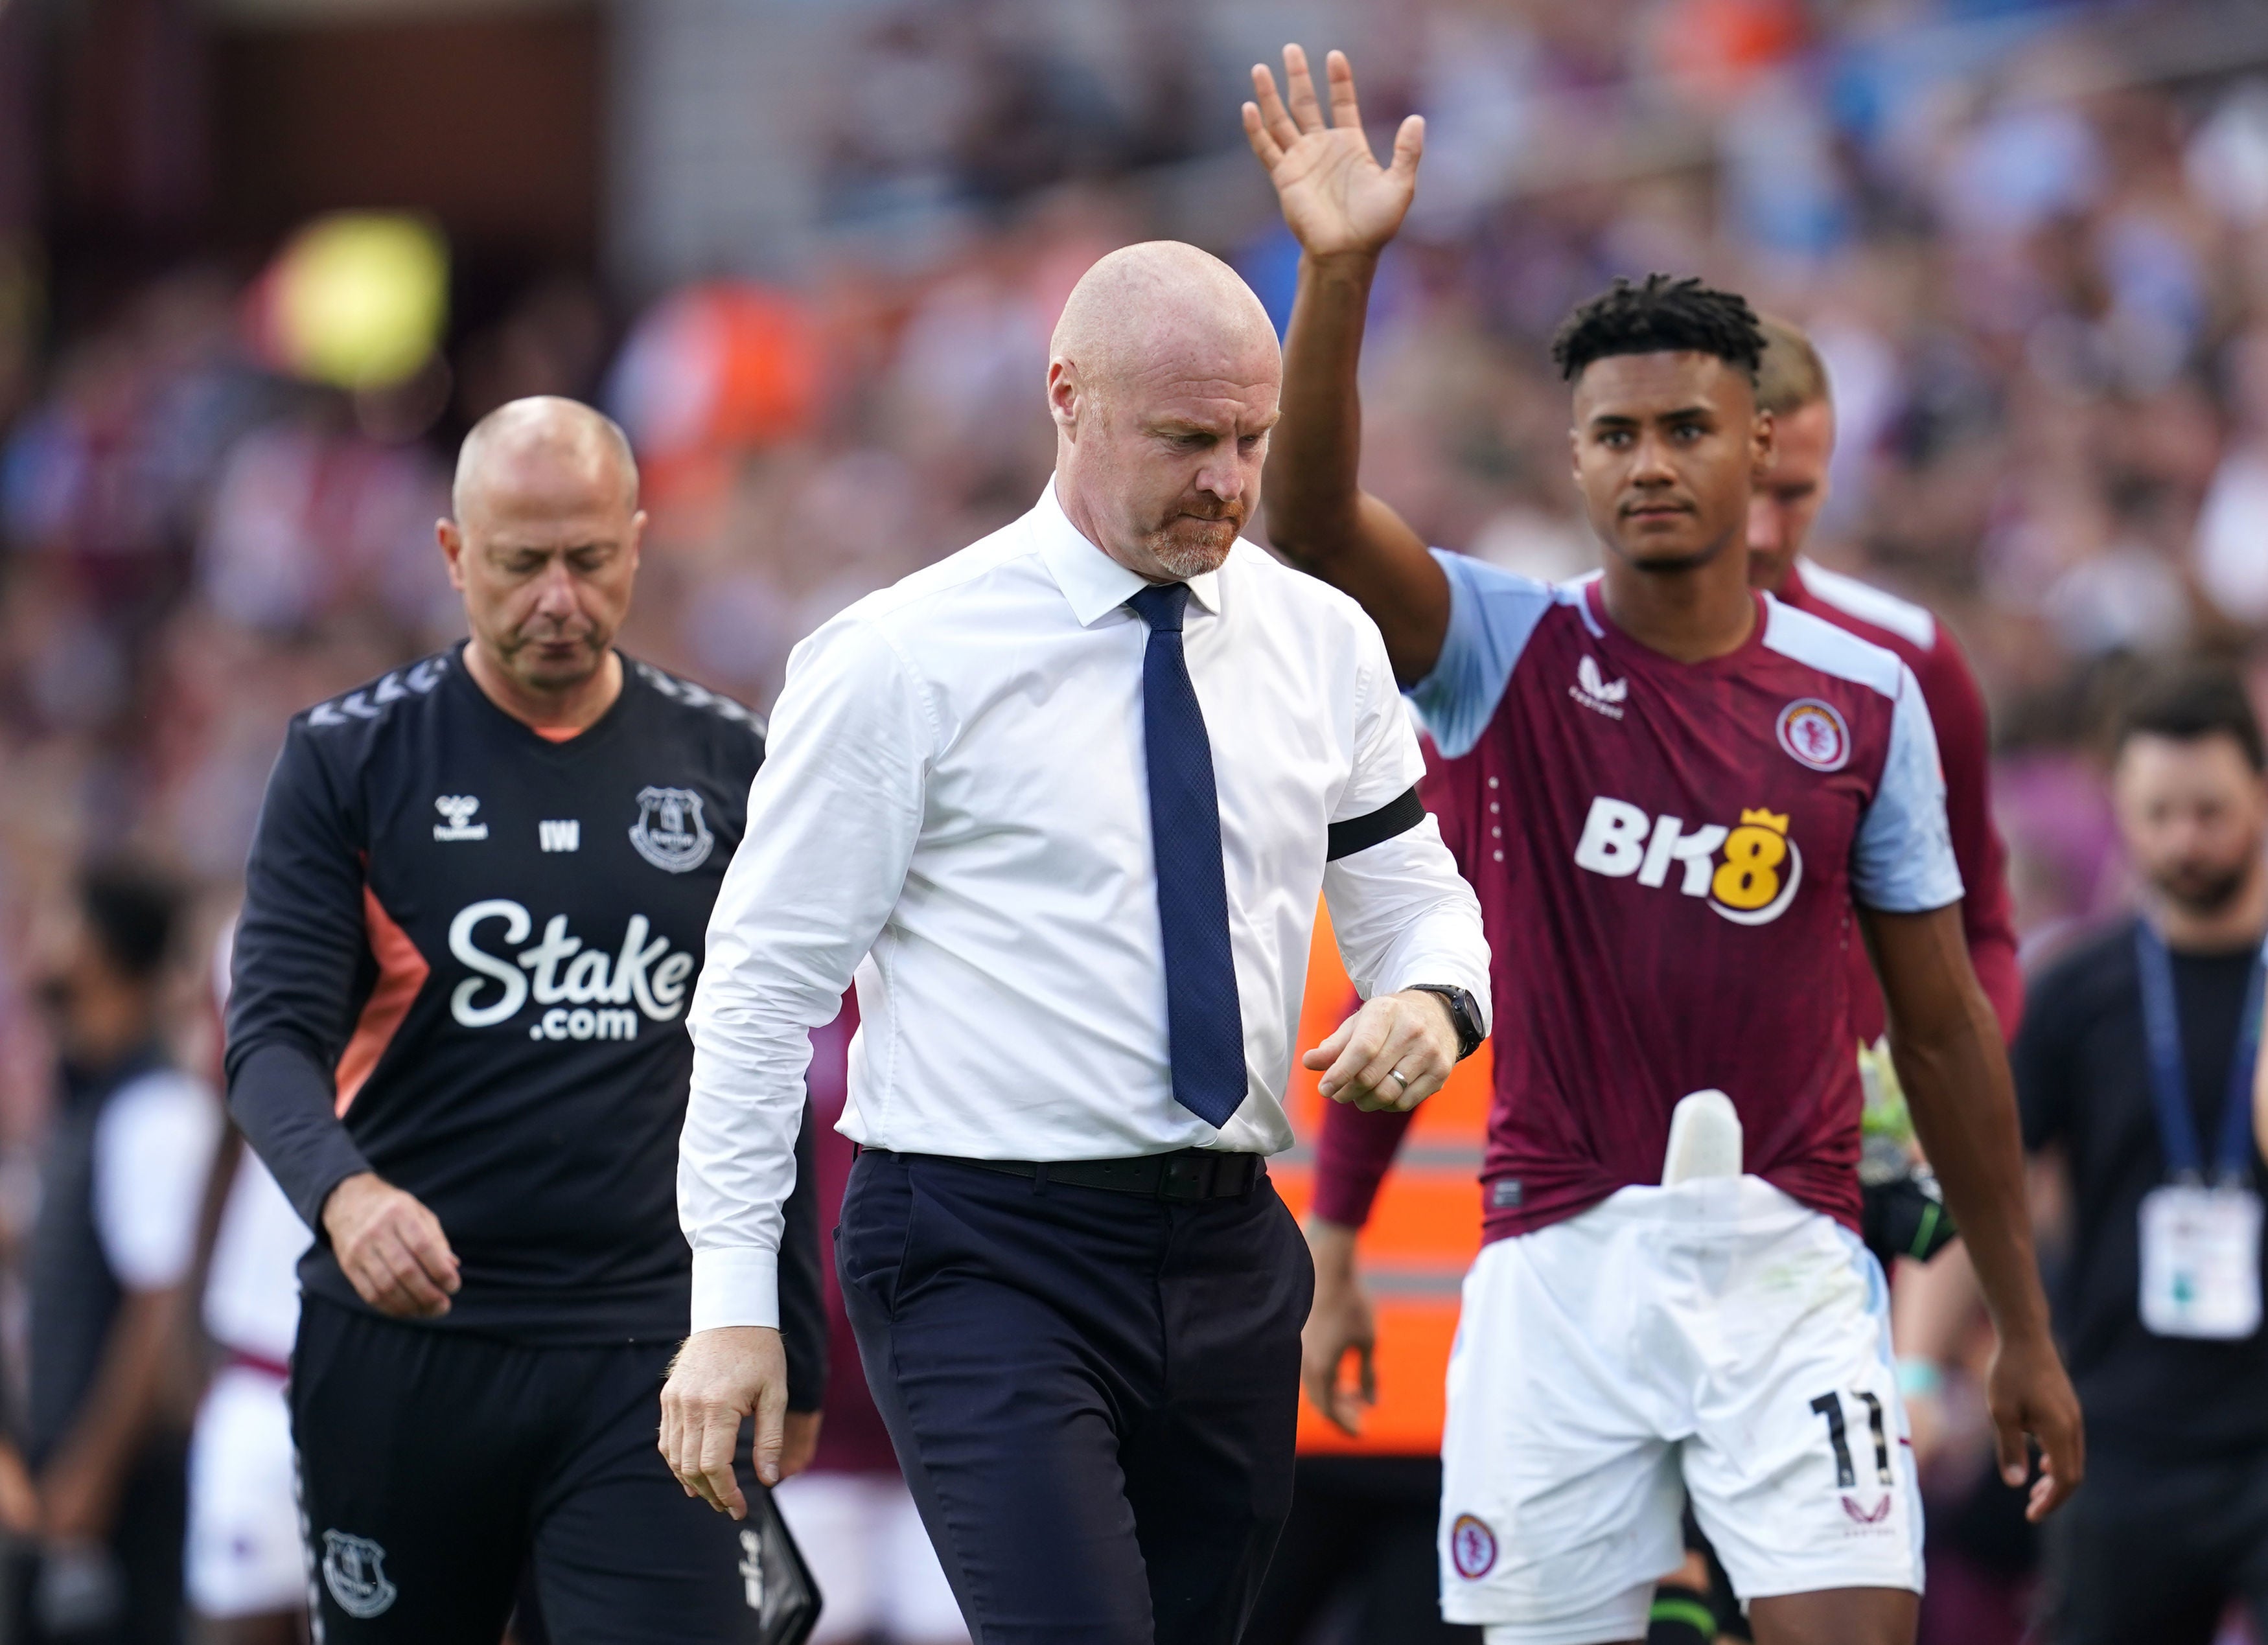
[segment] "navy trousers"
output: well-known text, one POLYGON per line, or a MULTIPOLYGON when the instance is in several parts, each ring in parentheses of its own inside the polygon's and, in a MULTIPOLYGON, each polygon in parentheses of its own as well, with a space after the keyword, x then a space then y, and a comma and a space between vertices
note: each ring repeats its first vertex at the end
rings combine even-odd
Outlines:
POLYGON ((866 1152, 853 1168, 836 1236, 838 1275, 866 1375, 930 1536, 978 1645, 1234 1645, 1249 1615, 1290 1503, 1293 1472, 1300 1332, 1313 1293, 1313 1270, 1302 1235, 1264 1175, 1242 1196, 1181 1202, 1020 1179, 954 1161, 866 1152))

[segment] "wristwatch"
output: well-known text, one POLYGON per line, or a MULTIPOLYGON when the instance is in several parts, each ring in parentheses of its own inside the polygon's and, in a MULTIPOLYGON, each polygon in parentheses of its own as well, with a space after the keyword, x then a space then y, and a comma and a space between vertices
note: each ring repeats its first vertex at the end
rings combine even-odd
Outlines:
POLYGON ((1447 1003, 1459 1038, 1457 1060, 1461 1061, 1474 1053, 1483 1042, 1484 1036, 1479 1025, 1476 1002, 1467 989, 1449 985, 1412 984, 1411 990, 1432 993, 1442 997, 1447 1003))

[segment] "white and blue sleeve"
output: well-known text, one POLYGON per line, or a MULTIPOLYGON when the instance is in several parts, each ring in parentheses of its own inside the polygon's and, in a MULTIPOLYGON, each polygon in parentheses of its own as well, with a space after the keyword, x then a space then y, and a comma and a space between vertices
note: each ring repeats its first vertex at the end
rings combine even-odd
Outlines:
POLYGON ((1852 896, 1862 906, 1889 913, 1919 913, 1943 907, 1962 899, 1963 885, 1952 847, 1945 803, 1946 789, 1933 723, 1911 669, 1901 664, 1889 747, 1879 783, 1853 842, 1851 878, 1852 896))
POLYGON ((1437 665, 1407 694, 1429 734, 1444 756, 1454 757, 1470 751, 1492 717, 1510 677, 1537 625, 1557 599, 1550 586, 1461 554, 1436 548, 1432 553, 1448 577, 1451 592, 1450 619, 1437 665))

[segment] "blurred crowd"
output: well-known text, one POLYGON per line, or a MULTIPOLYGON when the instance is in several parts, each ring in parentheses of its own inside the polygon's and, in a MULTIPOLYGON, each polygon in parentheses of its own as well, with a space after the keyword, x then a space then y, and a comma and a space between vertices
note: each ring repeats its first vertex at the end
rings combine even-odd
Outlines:
MULTIPOLYGON (((2176 44, 2244 11, 1812 0, 1431 0, 1358 68, 1371 118, 1429 117, 1418 214, 1383 270, 1366 360, 1366 480, 1433 540, 1553 578, 1593 562, 1567 474, 1564 395, 1543 345, 1563 312, 1618 272, 1697 271, 1809 327, 1830 366, 1842 426, 1821 557, 1933 605, 1965 644, 1991 698, 2021 926, 2037 943, 2121 900, 2094 740, 2101 696, 2133 657, 2190 647, 2241 656, 2268 672, 2268 35, 2230 26, 2217 61, 2183 61, 2176 44)), ((1051 320, 1077 275, 1111 246, 1203 223, 1281 320, 1296 255, 1234 136, 1242 67, 1177 54, 1158 27, 1116 100, 1035 59, 977 6, 872 7, 855 91, 814 141, 833 237, 796 280, 711 280, 633 307, 589 270, 557 269, 469 325, 454 321, 409 375, 349 388, 285 370, 262 337, 257 271, 223 257, 180 261, 65 327, 28 330, 23 374, 0 373, 0 1229, 23 1226, 54 1074, 49 1037, 17 964, 37 913, 89 853, 130 847, 185 874, 203 893, 197 950, 225 917, 268 769, 291 712, 462 632, 435 540, 457 436, 504 399, 544 391, 594 398, 622 418, 639 447, 652 522, 629 649, 762 706, 777 692, 789 647, 836 609, 1019 515, 1045 483, 1052 445, 1040 390, 1051 320), (872 226, 919 208, 921 254, 877 253, 872 226)))

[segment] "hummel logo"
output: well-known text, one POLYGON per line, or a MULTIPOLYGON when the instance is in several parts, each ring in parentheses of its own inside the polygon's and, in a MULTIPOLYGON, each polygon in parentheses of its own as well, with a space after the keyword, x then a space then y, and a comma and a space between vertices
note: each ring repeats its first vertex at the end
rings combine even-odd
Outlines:
POLYGON ((539 821, 539 833, 541 849, 546 852, 574 852, 579 850, 579 819, 544 819, 539 821))
POLYGON ((1618 720, 1624 717, 1624 710, 1622 705, 1628 694, 1627 679, 1606 681, 1595 659, 1586 653, 1580 660, 1577 667, 1578 683, 1569 688, 1569 694, 1580 704, 1603 715, 1618 720))
POLYGON ((433 834, 437 841, 482 841, 488 837, 488 826, 484 823, 473 824, 468 820, 479 808, 480 802, 475 796, 438 796, 434 806, 448 821, 434 826, 433 834))

